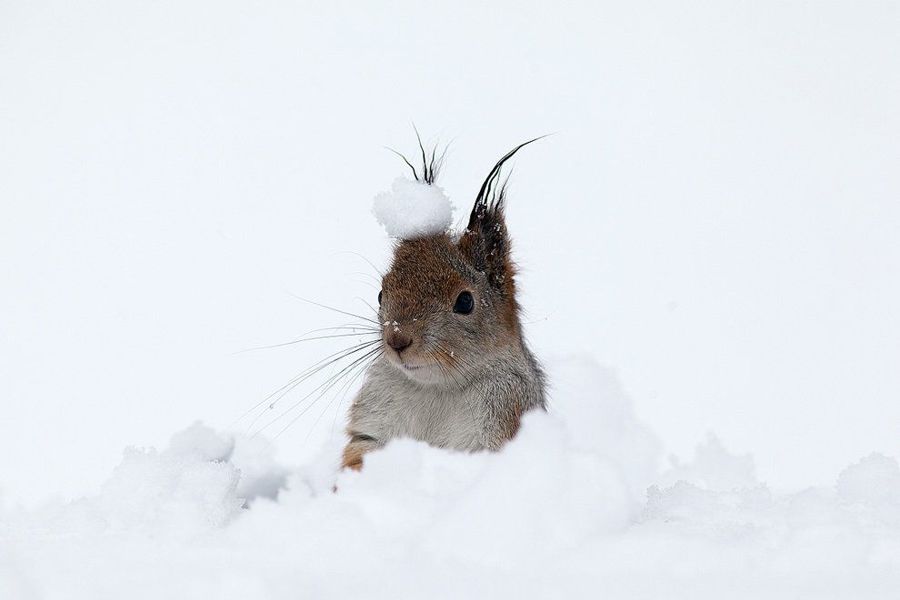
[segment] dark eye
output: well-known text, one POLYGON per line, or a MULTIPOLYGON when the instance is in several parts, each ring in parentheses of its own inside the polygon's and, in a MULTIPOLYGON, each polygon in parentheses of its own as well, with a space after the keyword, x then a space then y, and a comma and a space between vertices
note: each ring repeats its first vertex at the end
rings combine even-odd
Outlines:
POLYGON ((378 299, 378 304, 381 305, 382 301, 383 291, 379 291, 377 299, 378 299))
POLYGON ((470 314, 474 308, 474 299, 472 293, 465 291, 459 294, 453 307, 453 312, 461 314, 470 314))

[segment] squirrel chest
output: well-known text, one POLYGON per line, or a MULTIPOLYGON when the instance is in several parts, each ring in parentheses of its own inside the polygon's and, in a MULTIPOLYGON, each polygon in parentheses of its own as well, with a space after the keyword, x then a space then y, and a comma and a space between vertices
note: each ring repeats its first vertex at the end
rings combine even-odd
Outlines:
POLYGON ((484 416, 470 390, 449 390, 434 386, 421 385, 408 380, 401 374, 392 372, 394 368, 384 364, 381 368, 374 366, 365 386, 367 390, 362 394, 353 410, 357 418, 354 422, 354 429, 361 435, 374 438, 379 442, 399 437, 407 437, 423 441, 435 446, 470 451, 487 448, 484 416))

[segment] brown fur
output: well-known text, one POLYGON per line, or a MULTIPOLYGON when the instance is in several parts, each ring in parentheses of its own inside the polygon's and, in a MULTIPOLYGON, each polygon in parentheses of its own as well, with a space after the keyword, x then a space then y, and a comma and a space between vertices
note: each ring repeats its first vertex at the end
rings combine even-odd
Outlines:
POLYGON ((515 404, 502 418, 502 431, 505 436, 504 443, 514 438, 520 428, 522 415, 524 411, 519 404, 515 404))
POLYGON ((343 454, 341 468, 349 468, 357 471, 361 470, 363 463, 363 456, 365 453, 364 447, 350 443, 344 449, 343 454))

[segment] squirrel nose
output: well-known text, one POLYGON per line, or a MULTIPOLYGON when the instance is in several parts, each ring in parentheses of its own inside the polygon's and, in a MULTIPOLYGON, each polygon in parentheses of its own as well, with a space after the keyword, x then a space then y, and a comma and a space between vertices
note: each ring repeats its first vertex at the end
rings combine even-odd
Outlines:
POLYGON ((389 331, 386 336, 386 343, 398 353, 400 353, 412 344, 412 339, 410 335, 395 331, 389 331))

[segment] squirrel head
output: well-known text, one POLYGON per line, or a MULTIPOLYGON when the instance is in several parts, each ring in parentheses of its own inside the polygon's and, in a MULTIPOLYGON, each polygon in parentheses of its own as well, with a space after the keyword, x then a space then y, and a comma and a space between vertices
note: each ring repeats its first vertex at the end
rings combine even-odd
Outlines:
POLYGON ((396 242, 390 268, 383 278, 378 302, 384 349, 387 360, 410 379, 419 383, 462 387, 470 377, 487 368, 501 353, 522 352, 520 324, 515 282, 516 269, 510 254, 511 247, 504 214, 506 184, 499 184, 501 166, 519 149, 535 139, 515 147, 494 166, 479 191, 466 228, 461 234, 445 233, 396 242))

